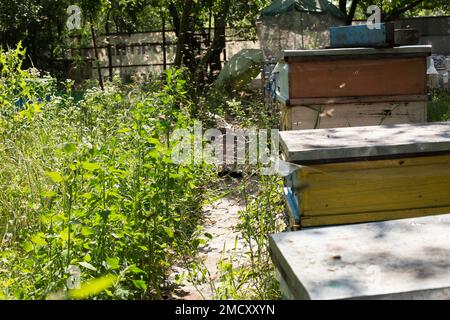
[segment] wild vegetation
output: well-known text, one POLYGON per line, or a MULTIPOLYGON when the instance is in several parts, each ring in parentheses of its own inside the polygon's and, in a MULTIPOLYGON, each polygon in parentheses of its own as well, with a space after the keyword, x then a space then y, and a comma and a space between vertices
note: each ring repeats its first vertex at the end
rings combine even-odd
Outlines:
POLYGON ((205 237, 197 227, 207 182, 211 177, 212 169, 200 164, 174 165, 170 157, 171 145, 167 138, 170 131, 190 124, 189 109, 191 105, 185 94, 185 82, 178 71, 166 71, 163 80, 152 82, 153 88, 125 88, 109 82, 104 91, 94 88, 87 90, 83 100, 76 103, 70 94, 70 82, 66 83, 66 92, 57 94, 54 81, 48 77, 40 78, 37 73, 22 70, 20 66, 25 51, 19 47, 15 51, 1 52, 1 66, 0 99, 2 103, 0 156, 3 164, 0 169, 1 185, 0 198, 2 247, 0 265, 0 291, 5 298, 43 298, 64 288, 72 265, 81 268, 81 280, 85 281, 106 274, 115 276, 114 284, 102 297, 129 298, 163 298, 167 284, 167 273, 172 263, 193 255, 205 237))
POLYGON ((432 100, 428 104, 428 121, 432 122, 439 121, 450 121, 450 96, 448 93, 435 91, 432 96, 432 100))
MULTIPOLYGON (((207 107, 195 108, 187 93, 187 85, 181 70, 169 70, 160 77, 139 85, 125 86, 118 82, 106 83, 104 92, 95 86, 87 89, 83 98, 76 101, 72 95, 72 83, 68 81, 61 86, 56 80, 34 69, 22 70, 22 62, 26 52, 20 45, 14 50, 0 52, 1 71, 0 94, 1 109, 0 176, 0 232, 1 240, 0 263, 0 297, 10 299, 76 298, 119 299, 155 299, 168 298, 175 283, 168 278, 174 265, 187 266, 188 270, 201 268, 196 263, 198 248, 206 243, 211 235, 202 233, 201 222, 202 203, 218 198, 216 192, 207 187, 217 179, 217 169, 200 163, 174 164, 170 157, 173 146, 169 138, 174 129, 190 127, 194 110, 198 117, 207 107), (82 289, 74 289, 79 281, 82 289)), ((283 210, 279 178, 264 178, 256 196, 246 196, 247 209, 242 212, 240 228, 248 245, 252 268, 245 271, 229 263, 222 261, 223 285, 216 292, 218 298, 254 297, 261 298, 276 297, 278 293, 267 249, 267 234, 283 228, 280 221, 283 210), (241 287, 251 291, 240 292, 241 287)), ((214 109, 220 114, 228 114, 244 125, 260 124, 269 126, 273 119, 262 112, 253 113, 240 102, 223 103, 214 109)), ((248 179, 243 179, 242 190, 250 186, 248 179)), ((206 104, 215 102, 215 96, 200 103, 206 104)))
MULTIPOLYGON (((171 157, 174 145, 170 138, 172 131, 191 127, 196 119, 213 126, 212 113, 239 127, 278 128, 278 120, 273 110, 268 110, 260 94, 242 91, 229 94, 210 87, 221 67, 220 54, 223 49, 225 26, 253 32, 257 13, 271 1, 192 0, 174 1, 146 0, 101 1, 7 0, 0 7, 0 174, 0 299, 170 299, 179 279, 171 277, 174 265, 187 269, 186 279, 198 283, 210 281, 208 271, 198 258, 198 250, 213 237, 202 229, 202 207, 229 193, 238 193, 245 201, 245 209, 239 213, 240 221, 237 228, 247 249, 245 266, 231 258, 219 261, 220 283, 211 283, 216 299, 272 299, 281 297, 268 250, 267 234, 283 230, 284 209, 281 178, 256 176, 252 170, 244 171, 235 190, 226 190, 224 180, 218 174, 221 168, 194 162, 175 164, 171 157), (84 26, 74 34, 90 42, 99 33, 143 31, 160 27, 162 17, 175 30, 177 38, 176 67, 140 83, 124 84, 116 79, 106 79, 105 83, 85 83, 76 91, 64 72, 65 40, 72 34, 65 29, 66 9, 71 4, 79 4, 86 14, 84 26), (211 38, 207 32, 210 25, 216 29, 211 38), (194 32, 200 33, 202 38, 193 37, 194 32)), ((430 1, 380 1, 385 18, 418 10, 431 10, 430 1)), ((430 116, 433 120, 450 119, 448 95, 434 95, 430 116)), ((364 17, 368 1, 335 1, 347 16, 364 17)), ((433 9, 449 10, 447 1, 440 1, 433 9)))

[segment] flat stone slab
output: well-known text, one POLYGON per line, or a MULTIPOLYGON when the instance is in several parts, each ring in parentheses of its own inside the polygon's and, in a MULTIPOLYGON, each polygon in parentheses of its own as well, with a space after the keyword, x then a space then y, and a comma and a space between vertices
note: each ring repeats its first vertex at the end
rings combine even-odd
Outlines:
POLYGON ((307 229, 295 232, 270 235, 270 247, 272 256, 279 274, 285 296, 295 299, 444 299, 450 299, 450 215, 437 216, 333 227, 307 229))
POLYGON ((299 163, 306 162, 324 162, 368 158, 393 157, 397 156, 422 155, 429 153, 435 153, 450 152, 450 122, 438 122, 423 124, 405 124, 378 126, 356 127, 291 131, 280 132, 280 138, 281 148, 287 161, 299 163))

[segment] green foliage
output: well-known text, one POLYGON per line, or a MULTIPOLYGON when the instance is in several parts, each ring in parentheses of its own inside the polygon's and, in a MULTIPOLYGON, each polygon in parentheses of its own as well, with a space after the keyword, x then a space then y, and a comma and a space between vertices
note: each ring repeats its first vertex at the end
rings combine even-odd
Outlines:
POLYGON ((114 284, 118 277, 112 276, 104 276, 97 279, 95 279, 84 284, 78 289, 71 290, 68 294, 69 298, 78 299, 86 299, 90 297, 95 296, 107 290, 114 284))
POLYGON ((281 232, 285 229, 284 216, 285 209, 281 189, 283 185, 283 180, 276 177, 263 177, 259 179, 260 189, 256 197, 245 194, 246 200, 246 209, 240 212, 240 222, 237 227, 243 238, 245 246, 248 250, 246 258, 238 257, 235 253, 232 257, 219 261, 219 268, 221 272, 220 285, 216 287, 216 299, 279 299, 281 295, 279 289, 269 251, 268 234, 281 232))
POLYGON ((65 24, 67 17, 66 8, 73 3, 68 0, 23 0, 19 1, 11 0, 2 0, 0 8, 0 47, 6 49, 9 47, 13 48, 21 41, 28 50, 27 55, 30 59, 24 62, 29 66, 35 65, 39 68, 60 73, 64 70, 63 65, 58 62, 54 59, 53 51, 56 45, 60 44, 61 38, 64 34, 65 24))
POLYGON ((193 110, 193 114, 210 126, 222 126, 212 121, 211 113, 218 115, 223 118, 229 123, 238 125, 244 128, 250 128, 271 129, 280 127, 280 113, 274 108, 268 108, 268 104, 264 103, 264 98, 261 92, 243 89, 239 91, 228 92, 215 88, 213 88, 203 96, 198 97, 197 103, 193 110))
POLYGON ((368 16, 367 11, 368 7, 372 5, 376 5, 382 9, 382 19, 389 21, 404 17, 429 16, 445 15, 450 13, 450 3, 446 0, 374 0, 334 0, 333 3, 338 6, 341 5, 346 8, 346 14, 349 14, 349 9, 353 3, 356 3, 356 10, 354 18, 357 19, 364 19, 368 16))
POLYGON ((441 121, 450 121, 450 94, 443 92, 434 92, 432 96, 432 100, 428 104, 428 121, 432 122, 441 121))
MULTIPOLYGON (((56 81, 47 75, 43 77, 35 70, 22 70, 22 63, 25 52, 20 46, 14 50, 0 52, 0 158, 2 162, 0 175, 0 299, 160 299, 169 296, 174 281, 170 274, 174 265, 190 271, 186 277, 195 284, 208 278, 209 272, 197 257, 199 246, 204 246, 212 236, 203 232, 201 226, 201 210, 208 197, 208 186, 213 178, 213 169, 203 164, 174 165, 170 156, 172 148, 169 137, 174 130, 192 126, 194 113, 200 120, 207 120, 213 111, 244 127, 271 128, 278 125, 277 118, 267 110, 260 96, 245 92, 227 94, 213 92, 193 102, 188 94, 190 82, 181 70, 167 70, 160 79, 153 79, 144 85, 122 86, 118 80, 106 84, 104 92, 94 86, 77 95, 72 95, 72 81, 65 82, 63 92, 56 90, 56 81)), ((261 189, 256 197, 245 194, 248 206, 241 214, 239 229, 249 250, 247 259, 237 266, 233 260, 225 260, 220 263, 222 285, 215 288, 217 298, 279 298, 279 293, 268 251, 267 234, 282 230, 283 205, 280 180, 272 177, 261 177, 261 189)))
POLYGON ((40 77, 39 71, 35 69, 22 70, 22 64, 26 51, 19 42, 18 46, 14 49, 6 52, 0 50, 0 108, 3 117, 0 120, 4 126, 0 130, 2 133, 4 129, 15 130, 19 126, 24 125, 23 118, 31 120, 35 114, 39 113, 47 96, 53 93, 53 87, 54 83, 53 79, 48 76, 40 77))
POLYGON ((53 81, 47 81, 43 87, 38 76, 21 69, 22 49, 15 50, 1 53, 0 101, 2 106, 0 118, 0 157, 2 164, 0 171, 0 247, 0 295, 5 298, 28 299, 45 298, 62 292, 61 297, 80 298, 88 297, 124 299, 164 298, 169 285, 168 274, 174 264, 183 263, 186 255, 196 251, 203 234, 198 228, 199 214, 205 193, 205 183, 211 179, 211 168, 198 164, 177 165, 171 162, 169 135, 174 129, 187 127, 191 122, 189 114, 191 103, 187 97, 182 72, 169 70, 161 81, 154 81, 152 85, 157 90, 145 91, 138 87, 128 88, 109 82, 104 91, 94 88, 87 90, 83 100, 76 103, 71 95, 71 82, 67 83, 67 93, 57 96, 53 81), (67 281, 70 277, 68 270, 75 267, 81 269, 80 282, 89 284, 78 291, 68 291, 67 281), (21 98, 27 98, 21 110, 13 103, 21 98))

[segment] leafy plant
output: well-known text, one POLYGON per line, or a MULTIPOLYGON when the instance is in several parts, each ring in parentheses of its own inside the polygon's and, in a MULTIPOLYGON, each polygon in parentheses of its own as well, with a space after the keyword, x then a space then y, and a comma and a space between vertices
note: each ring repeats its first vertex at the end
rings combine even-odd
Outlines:
MULTIPOLYGON (((173 130, 188 126, 191 122, 189 111, 191 103, 186 95, 181 71, 168 70, 161 81, 154 80, 153 86, 159 89, 146 93, 139 87, 124 87, 116 83, 107 83, 104 91, 94 88, 86 90, 83 100, 76 103, 71 95, 71 82, 67 83, 66 93, 57 96, 54 82, 49 80, 47 87, 42 87, 39 77, 21 69, 21 62, 24 52, 19 48, 9 52, 1 52, 2 78, 2 102, 0 156, 4 164, 0 169, 0 217, 0 235, 3 240, 0 255, 0 271, 0 291, 5 298, 41 299, 55 292, 68 292, 67 281, 70 277, 68 269, 80 268, 80 282, 89 282, 106 274, 117 277, 115 285, 95 293, 95 298, 138 299, 167 297, 170 285, 169 276, 172 265, 185 262, 185 253, 195 251, 202 236, 197 230, 206 182, 212 178, 211 169, 201 164, 174 165, 171 160, 171 146, 168 137, 173 130), (21 97, 27 98, 22 110, 11 103, 21 97)), ((84 297, 69 292, 69 297, 84 297)))
POLYGON ((450 94, 443 92, 439 92, 435 91, 432 96, 432 100, 428 104, 428 121, 434 122, 437 121, 450 121, 450 94))
POLYGON ((244 246, 247 250, 245 256, 239 255, 236 249, 237 245, 237 238, 235 244, 234 255, 219 261, 220 279, 220 284, 216 286, 216 299, 279 299, 281 295, 279 290, 274 268, 269 252, 268 234, 281 232, 285 229, 284 216, 285 208, 280 190, 282 186, 282 182, 279 178, 262 176, 258 181, 260 185, 258 193, 253 196, 246 193, 246 188, 244 188, 244 196, 246 200, 246 209, 240 212, 240 222, 237 228, 240 232, 244 246))

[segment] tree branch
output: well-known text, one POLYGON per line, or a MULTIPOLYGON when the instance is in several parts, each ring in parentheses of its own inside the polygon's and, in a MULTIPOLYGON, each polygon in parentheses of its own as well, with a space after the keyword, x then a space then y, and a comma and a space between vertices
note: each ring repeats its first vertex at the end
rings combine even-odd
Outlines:
POLYGON ((180 24, 177 44, 176 51, 176 55, 174 65, 176 67, 181 67, 185 45, 186 44, 188 35, 190 22, 190 18, 193 6, 193 0, 186 0, 184 3, 182 15, 180 24))
POLYGON ((405 7, 396 10, 394 9, 385 19, 385 21, 390 21, 399 18, 401 14, 402 14, 412 9, 420 4, 426 0, 415 0, 405 7))
POLYGON ((353 0, 351 4, 351 6, 348 15, 346 17, 346 25, 351 25, 358 5, 360 1, 361 0, 353 0))
POLYGON ((178 37, 180 32, 180 19, 178 11, 175 4, 172 1, 169 5, 169 12, 172 18, 172 20, 175 31, 176 36, 178 37))
POLYGON ((345 15, 346 18, 347 16, 347 0, 339 0, 339 8, 341 12, 345 15))
POLYGON ((198 66, 197 75, 204 74, 207 65, 211 62, 211 71, 221 70, 220 60, 220 55, 224 48, 226 44, 225 39, 225 34, 227 19, 229 12, 231 4, 231 0, 223 0, 221 11, 215 18, 215 25, 214 38, 212 43, 202 58, 198 66), (213 61, 216 56, 219 56, 218 61, 213 61))

